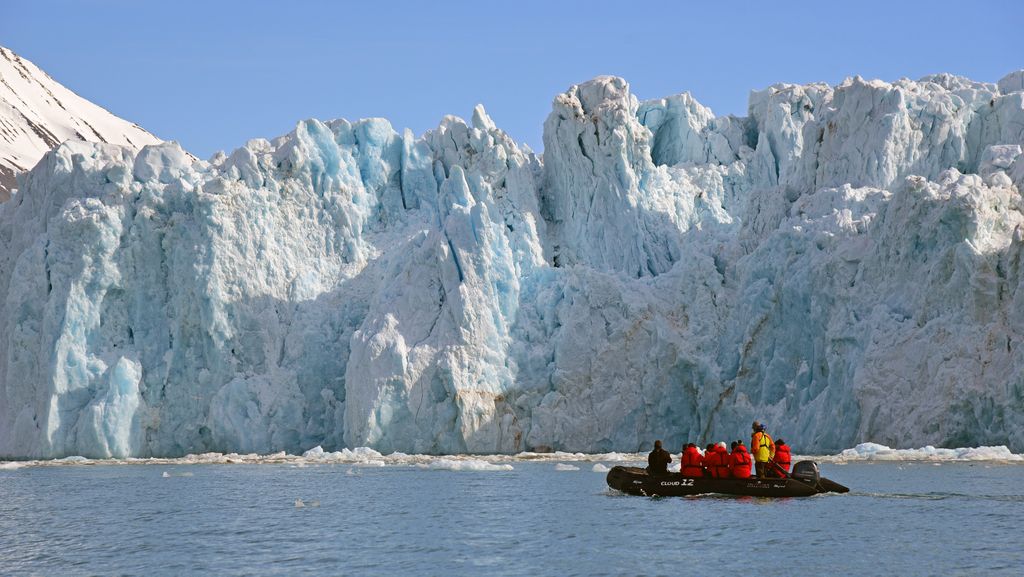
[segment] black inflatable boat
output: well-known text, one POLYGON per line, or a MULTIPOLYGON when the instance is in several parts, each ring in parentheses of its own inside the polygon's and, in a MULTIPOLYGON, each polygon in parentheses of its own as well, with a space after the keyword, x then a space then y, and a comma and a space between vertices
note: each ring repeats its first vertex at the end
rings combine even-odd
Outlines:
POLYGON ((764 497, 800 497, 830 492, 845 493, 849 491, 847 487, 820 476, 817 464, 812 461, 800 461, 794 465, 792 474, 787 478, 720 479, 707 477, 696 478, 684 477, 676 473, 651 477, 644 468, 616 466, 609 471, 606 481, 610 488, 630 494, 648 496, 682 496, 712 493, 764 497))

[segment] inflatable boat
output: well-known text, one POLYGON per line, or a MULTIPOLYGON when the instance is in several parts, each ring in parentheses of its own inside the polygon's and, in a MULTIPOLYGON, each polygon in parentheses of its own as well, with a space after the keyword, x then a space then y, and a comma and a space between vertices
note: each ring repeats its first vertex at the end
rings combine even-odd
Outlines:
POLYGON ((830 492, 841 493, 850 492, 847 487, 821 476, 817 464, 812 461, 800 461, 794 465, 792 474, 786 478, 757 478, 739 479, 735 478, 685 477, 677 473, 652 476, 644 468, 616 466, 609 471, 606 481, 610 488, 629 494, 648 496, 682 496, 704 494, 721 494, 766 497, 801 497, 830 492))

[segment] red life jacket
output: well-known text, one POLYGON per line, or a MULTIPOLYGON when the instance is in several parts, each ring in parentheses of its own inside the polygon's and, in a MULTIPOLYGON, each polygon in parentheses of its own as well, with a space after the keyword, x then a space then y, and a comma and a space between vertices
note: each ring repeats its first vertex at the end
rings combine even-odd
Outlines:
POLYGON ((708 451, 704 457, 704 465, 708 475, 713 478, 730 478, 730 457, 728 451, 724 448, 716 445, 713 449, 708 451))
POLYGON ((712 449, 705 452, 703 463, 707 473, 707 476, 714 478, 718 478, 718 468, 720 464, 720 455, 712 449))
POLYGON ((728 450, 724 447, 716 445, 714 451, 714 453, 717 458, 717 464, 714 475, 717 478, 729 478, 731 475, 731 458, 728 450))
POLYGON ((747 451, 745 446, 739 444, 733 451, 731 455, 731 476, 734 478, 750 478, 751 470, 751 459, 750 455, 747 451))
POLYGON ((783 444, 776 444, 776 451, 774 459, 775 463, 785 470, 788 475, 791 464, 791 457, 790 446, 783 444))
POLYGON ((681 465, 680 471, 683 476, 690 477, 703 477, 703 458, 696 447, 687 447, 681 457, 681 465))

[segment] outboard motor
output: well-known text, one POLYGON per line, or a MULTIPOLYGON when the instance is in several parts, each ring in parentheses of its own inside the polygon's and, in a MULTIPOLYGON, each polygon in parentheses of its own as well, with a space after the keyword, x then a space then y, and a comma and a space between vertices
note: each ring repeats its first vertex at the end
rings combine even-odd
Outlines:
POLYGON ((817 486, 820 480, 820 473, 817 463, 812 461, 798 461, 793 467, 791 477, 812 486, 817 486))

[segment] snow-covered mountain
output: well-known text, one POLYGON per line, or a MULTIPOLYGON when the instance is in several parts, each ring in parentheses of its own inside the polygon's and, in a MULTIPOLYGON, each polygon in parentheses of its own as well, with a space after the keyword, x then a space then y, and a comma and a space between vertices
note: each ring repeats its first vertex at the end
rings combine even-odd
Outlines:
POLYGON ((19 56, 7 48, 0 47, 0 202, 6 201, 15 185, 15 175, 34 167, 45 153, 65 140, 73 139, 130 146, 137 148, 162 141, 136 125, 113 115, 104 109, 82 98, 57 82, 31 62, 19 56))
POLYGON ((468 123, 451 116, 421 138, 395 132, 385 120, 305 122, 275 141, 258 140, 209 162, 193 161, 175 144, 150 145, 138 153, 112 145, 69 141, 44 157, 0 215, 0 456, 177 455, 207 451, 268 452, 358 446, 418 453, 510 452, 546 448, 580 451, 639 450, 658 437, 671 444, 740 438, 757 417, 801 452, 838 450, 867 440, 894 446, 1006 444, 1024 450, 1024 210, 1020 195, 1024 181, 1024 71, 991 85, 946 75, 890 83, 853 78, 839 85, 777 85, 752 94, 748 117, 717 117, 687 94, 639 103, 621 78, 599 77, 557 96, 545 125, 543 159, 508 138, 479 106, 468 123))

